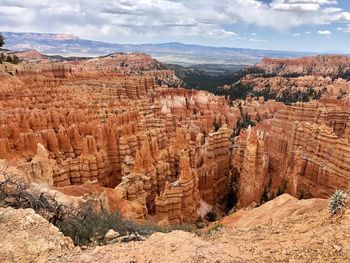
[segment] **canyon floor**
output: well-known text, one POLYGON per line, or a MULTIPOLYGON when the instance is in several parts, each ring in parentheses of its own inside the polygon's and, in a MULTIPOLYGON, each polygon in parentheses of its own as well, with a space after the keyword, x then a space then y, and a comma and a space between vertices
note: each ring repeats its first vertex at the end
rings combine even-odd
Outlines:
POLYGON ((62 235, 57 229, 31 210, 0 208, 0 233, 2 237, 0 244, 1 251, 5 251, 0 257, 1 262, 298 262, 350 262, 350 210, 346 209, 336 216, 330 216, 327 207, 327 200, 321 199, 298 200, 285 194, 257 208, 234 213, 230 215, 220 222, 223 226, 216 231, 205 232, 200 235, 182 231, 174 231, 170 233, 155 233, 144 241, 140 241, 82 248, 75 247, 70 239, 62 235))

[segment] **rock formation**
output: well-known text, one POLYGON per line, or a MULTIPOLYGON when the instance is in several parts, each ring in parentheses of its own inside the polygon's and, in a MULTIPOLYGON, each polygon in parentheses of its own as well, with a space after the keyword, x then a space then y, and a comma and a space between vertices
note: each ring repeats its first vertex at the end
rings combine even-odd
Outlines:
POLYGON ((339 101, 328 101, 326 102, 300 103, 285 107, 277 111, 274 118, 263 122, 241 134, 238 139, 233 162, 234 167, 240 172, 240 204, 244 206, 252 202, 260 202, 264 193, 270 198, 285 191, 297 197, 305 198, 314 197, 326 198, 336 189, 349 189, 350 163, 349 155, 350 149, 348 130, 350 105, 339 101))
POLYGON ((350 70, 350 57, 346 56, 336 55, 321 55, 317 56, 307 57, 292 59, 279 59, 265 58, 256 66, 262 69, 267 73, 275 74, 279 76, 298 75, 314 75, 327 76, 335 78, 340 77, 349 76, 350 70))
POLYGON ((314 99, 332 98, 335 99, 350 100, 350 81, 341 78, 331 79, 333 78, 314 75, 301 76, 297 77, 261 77, 252 75, 248 75, 240 80, 243 85, 252 86, 254 95, 259 95, 280 100, 280 101, 287 102, 293 99, 301 101, 306 101, 314 99))
POLYGON ((350 86, 349 82, 350 74, 350 58, 346 56, 326 55, 307 57, 292 59, 280 59, 264 58, 261 62, 256 65, 252 66, 241 72, 242 77, 238 82, 233 84, 230 88, 226 87, 224 91, 229 94, 236 96, 245 92, 252 96, 263 96, 267 99, 274 99, 289 104, 299 101, 307 102, 307 101, 323 99, 338 99, 350 101, 350 86))
POLYGON ((230 138, 242 118, 242 113, 254 119, 267 119, 272 117, 279 104, 250 99, 241 103, 241 109, 223 97, 219 97, 204 91, 187 90, 182 88, 171 88, 163 82, 158 82, 159 78, 176 81, 173 72, 162 69, 161 65, 150 57, 142 54, 119 54, 96 59, 68 62, 22 63, 18 65, 2 65, 0 69, 0 78, 3 84, 0 90, 0 159, 6 159, 9 164, 19 166, 28 176, 32 182, 49 185, 63 191, 76 187, 79 193, 92 193, 81 185, 97 181, 100 187, 116 188, 114 192, 107 191, 108 200, 119 200, 119 206, 125 217, 143 221, 150 216, 173 223, 194 222, 197 218, 197 210, 201 200, 213 205, 222 202, 226 192, 227 181, 230 174, 231 143, 230 138), (252 113, 259 108, 259 114, 252 113), (113 194, 119 197, 112 198, 113 194))
POLYGON ((199 205, 198 180, 197 170, 190 168, 190 160, 187 152, 181 152, 179 168, 180 172, 179 179, 171 184, 167 181, 163 192, 158 196, 157 196, 155 201, 157 214, 162 220, 167 220, 171 224, 179 224, 184 222, 189 223, 194 222, 197 218, 197 209, 199 205))
POLYGON ((5 159, 7 163, 20 169, 27 179, 38 184, 44 184, 63 192, 84 195, 96 191, 103 196, 110 209, 119 209, 125 217, 141 221, 151 219, 164 224, 192 223, 196 221, 202 206, 220 206, 225 200, 228 181, 233 172, 239 172, 239 206, 260 202, 263 195, 270 198, 278 192, 287 191, 295 196, 324 197, 336 188, 348 188, 347 146, 350 135, 349 107, 346 101, 332 100, 287 106, 273 100, 265 101, 263 97, 232 101, 222 96, 215 96, 209 92, 172 88, 156 79, 160 77, 174 80, 173 72, 162 69, 154 59, 141 54, 124 55, 120 54, 95 59, 69 62, 22 63, 18 65, 1 64, 0 73, 2 84, 0 91, 0 159, 5 159), (92 182, 97 183, 99 188, 84 187, 92 182), (257 123, 257 127, 244 128, 257 123), (239 138, 233 137, 241 130, 239 138))

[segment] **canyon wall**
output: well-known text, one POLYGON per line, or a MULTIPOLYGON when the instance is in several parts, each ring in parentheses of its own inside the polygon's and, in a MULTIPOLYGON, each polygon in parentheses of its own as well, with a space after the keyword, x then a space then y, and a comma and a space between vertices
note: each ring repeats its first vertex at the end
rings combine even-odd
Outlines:
POLYGON ((241 101, 241 109, 223 97, 219 97, 204 91, 186 90, 182 88, 169 88, 168 84, 158 82, 157 78, 174 80, 173 72, 161 69, 155 60, 139 54, 134 54, 129 57, 122 55, 82 61, 51 63, 23 63, 19 65, 4 65, 0 68, 2 87, 0 91, 0 158, 22 170, 30 181, 39 184, 44 184, 64 193, 76 195, 91 194, 92 189, 106 194, 110 207, 121 210, 125 217, 137 220, 144 220, 152 216, 166 224, 191 223, 197 219, 201 201, 213 205, 223 201, 231 168, 231 136, 242 118, 242 114, 268 118, 272 117, 277 108, 273 103, 253 100, 241 101), (255 108, 260 108, 260 114, 254 115, 255 108), (88 186, 98 184, 93 188, 88 186))
POLYGON ((297 75, 309 75, 328 76, 334 78, 349 76, 350 72, 350 57, 346 56, 338 55, 317 55, 319 56, 314 56, 291 59, 282 59, 264 58, 257 66, 265 71, 266 73, 280 76, 297 75))
POLYGON ((350 175, 350 139, 349 135, 350 123, 350 104, 336 100, 331 100, 322 102, 304 103, 298 103, 291 106, 287 106, 277 111, 273 119, 267 120, 241 133, 238 138, 233 160, 233 166, 240 172, 240 187, 239 202, 242 207, 253 202, 260 203, 265 195, 270 198, 285 191, 299 198, 321 197, 326 198, 336 189, 350 189, 349 179, 350 175))
MULTIPOLYGON (((326 197, 336 188, 349 188, 349 174, 350 106, 346 100, 324 99, 317 102, 299 103, 288 106, 274 100, 265 101, 263 97, 232 101, 222 96, 215 96, 208 92, 168 87, 178 82, 173 71, 164 70, 157 61, 143 54, 115 55, 88 60, 52 63, 48 62, 0 65, 0 159, 4 159, 8 166, 15 166, 28 181, 47 186, 68 196, 100 195, 110 210, 120 210, 124 217, 140 221, 151 220, 163 225, 187 223, 194 223, 205 207, 222 207, 225 201, 230 178, 236 176, 239 183, 238 195, 240 207, 261 203, 283 192, 287 192, 297 197, 326 197)), ((347 85, 347 81, 311 76, 297 79, 262 79, 254 84, 257 90, 271 82, 278 89, 287 85, 299 87, 327 86, 326 90, 330 92, 332 84, 338 87, 347 85)))
POLYGON ((290 77, 264 77, 249 75, 240 80, 240 83, 246 86, 251 86, 253 95, 264 96, 271 98, 278 99, 284 102, 289 99, 296 99, 302 101, 325 99, 334 98, 332 99, 350 100, 350 82, 341 78, 332 80, 330 77, 316 76, 308 75, 310 76, 290 77))
POLYGON ((264 96, 265 100, 274 99, 289 104, 300 101, 305 102, 322 99, 337 99, 350 101, 350 58, 346 56, 323 55, 318 56, 288 59, 277 59, 265 58, 258 64, 250 67, 241 73, 242 78, 231 86, 226 93, 235 95, 247 93, 252 96, 264 96))

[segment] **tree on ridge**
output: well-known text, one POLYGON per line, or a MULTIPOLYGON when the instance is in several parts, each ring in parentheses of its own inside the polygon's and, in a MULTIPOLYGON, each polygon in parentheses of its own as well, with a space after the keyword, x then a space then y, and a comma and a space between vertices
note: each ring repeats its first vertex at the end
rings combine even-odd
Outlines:
POLYGON ((0 48, 4 46, 5 42, 5 38, 0 32, 0 48))

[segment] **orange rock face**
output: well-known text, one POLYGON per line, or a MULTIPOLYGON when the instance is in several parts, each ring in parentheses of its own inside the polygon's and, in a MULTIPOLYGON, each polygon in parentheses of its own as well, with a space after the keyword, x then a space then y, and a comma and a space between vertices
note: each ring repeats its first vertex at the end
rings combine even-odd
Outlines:
POLYGON ((318 55, 320 56, 306 57, 294 59, 280 59, 264 58, 257 66, 263 69, 268 73, 272 73, 280 76, 287 75, 317 75, 335 77, 340 77, 344 75, 348 75, 350 72, 350 57, 346 56, 334 55, 318 55))
POLYGON ((317 76, 307 75, 309 76, 291 77, 259 77, 248 75, 240 80, 241 83, 247 85, 252 85, 255 94, 262 94, 266 93, 274 97, 282 99, 285 94, 303 94, 310 99, 331 98, 335 99, 350 100, 350 82, 341 78, 335 79, 334 80, 329 77, 317 76))
MULTIPOLYGON (((230 138, 242 116, 241 110, 235 105, 231 106, 228 100, 203 91, 186 90, 182 88, 170 88, 165 82, 177 81, 173 71, 162 70, 160 64, 148 56, 140 54, 126 55, 122 54, 96 59, 71 62, 49 63, 23 63, 19 65, 1 65, 0 76, 2 84, 0 91, 0 159, 6 159, 9 164, 19 166, 33 182, 45 184, 67 193, 83 192, 90 193, 84 185, 97 182, 100 187, 116 188, 106 192, 109 201, 127 217, 138 220, 145 220, 151 216, 160 221, 166 221, 172 224, 185 222, 190 223, 197 219, 197 212, 201 200, 213 205, 222 201, 226 193, 227 182, 230 172, 232 143, 230 138)), ((252 108, 260 108, 259 116, 264 119, 272 117, 277 108, 270 103, 251 100, 243 102, 242 113, 254 116, 252 108)))
MULTIPOLYGON (((306 57, 293 59, 279 59, 265 58, 258 64, 253 66, 247 70, 247 73, 252 72, 256 74, 249 74, 242 78, 238 83, 248 88, 252 88, 251 92, 253 96, 263 96, 267 99, 274 99, 289 104, 293 102, 301 101, 305 102, 307 101, 332 98, 350 101, 350 58, 346 56, 323 55, 321 56, 306 57)), ((233 85, 232 89, 236 88, 233 85)))
MULTIPOLYGON (((0 159, 5 159, 10 166, 15 166, 26 179, 37 184, 44 184, 66 195, 79 196, 96 193, 102 198, 101 203, 110 210, 119 210, 125 217, 139 221, 150 220, 163 225, 195 222, 205 207, 221 206, 224 202, 230 176, 237 175, 239 183, 239 206, 243 207, 263 201, 283 192, 287 192, 297 197, 325 197, 337 188, 349 188, 350 164, 350 107, 346 100, 324 99, 320 101, 289 106, 272 100, 266 101, 261 97, 234 101, 203 91, 187 90, 180 87, 170 88, 182 84, 171 70, 163 70, 161 64, 145 54, 115 55, 83 61, 48 63, 23 63, 19 65, 0 65, 0 159), (233 137, 238 131, 242 131, 238 137, 233 137), (256 127, 247 127, 256 122, 256 127)), ((302 79, 260 80, 258 87, 268 81, 277 81, 274 85, 279 87, 289 82, 301 87, 317 81, 322 85, 346 85, 346 81, 313 77, 302 79)))
POLYGON ((238 145, 234 154, 233 164, 240 174, 240 205, 245 206, 253 202, 259 203, 264 193, 271 197, 285 191, 297 197, 319 197, 326 198, 336 189, 349 189, 350 161, 348 157, 350 152, 349 133, 349 127, 350 105, 340 101, 324 101, 309 103, 298 103, 291 106, 287 106, 277 111, 274 118, 263 122, 253 128, 241 133, 238 139, 238 145))

